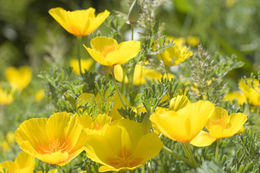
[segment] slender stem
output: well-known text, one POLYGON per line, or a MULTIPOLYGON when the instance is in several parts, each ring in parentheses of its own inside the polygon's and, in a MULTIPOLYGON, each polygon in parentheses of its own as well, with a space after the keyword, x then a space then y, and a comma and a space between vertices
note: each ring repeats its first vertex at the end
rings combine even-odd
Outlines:
POLYGON ((186 156, 189 157, 190 160, 194 166, 194 167, 198 167, 199 165, 196 161, 193 155, 191 147, 189 143, 182 143, 184 151, 185 153, 186 151, 186 156))
POLYGON ((178 154, 167 147, 165 146, 163 146, 163 150, 166 152, 170 154, 176 159, 184 161, 185 163, 192 167, 195 167, 191 161, 184 157, 178 154))
POLYGON ((219 145, 219 140, 217 140, 216 143, 215 157, 216 162, 218 159, 219 145))
POLYGON ((145 173, 145 163, 142 167, 142 172, 140 173, 145 173))
POLYGON ((131 40, 134 40, 134 24, 131 24, 131 40))
POLYGON ((126 107, 126 105, 123 99, 120 91, 116 83, 114 72, 114 67, 113 65, 112 72, 112 79, 117 92, 119 96, 120 100, 124 107, 125 109, 126 107))
POLYGON ((79 67, 80 75, 83 76, 81 65, 81 58, 80 54, 81 42, 82 38, 80 36, 78 37, 77 38, 77 54, 79 67))

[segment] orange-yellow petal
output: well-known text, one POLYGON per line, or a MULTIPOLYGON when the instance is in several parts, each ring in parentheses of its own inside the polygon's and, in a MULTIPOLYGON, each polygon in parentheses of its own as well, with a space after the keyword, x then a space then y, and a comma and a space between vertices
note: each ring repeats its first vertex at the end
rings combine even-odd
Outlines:
POLYGON ((215 137, 211 136, 208 132, 202 131, 196 136, 196 137, 192 139, 190 143, 195 146, 199 147, 203 147, 211 145, 216 139, 215 137))

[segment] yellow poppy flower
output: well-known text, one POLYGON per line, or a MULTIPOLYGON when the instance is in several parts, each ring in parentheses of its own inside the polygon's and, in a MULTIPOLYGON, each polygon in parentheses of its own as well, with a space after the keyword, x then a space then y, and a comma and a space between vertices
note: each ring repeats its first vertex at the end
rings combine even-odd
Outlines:
POLYGON ((35 93, 34 100, 36 102, 38 102, 44 98, 45 94, 43 89, 42 89, 40 90, 39 90, 35 93))
MULTIPOLYGON (((95 105, 96 103, 98 110, 99 108, 99 112, 101 112, 101 105, 104 104, 102 98, 99 93, 95 96, 96 95, 88 93, 84 93, 80 95, 77 101, 78 102, 77 105, 79 107, 86 104, 95 105)), ((106 112, 109 116, 111 116, 113 120, 121 119, 123 118, 118 111, 118 109, 123 108, 124 106, 121 101, 119 96, 118 93, 115 93, 113 96, 109 97, 106 101, 107 103, 111 103, 112 105, 112 107, 110 111, 106 112)), ((129 105, 128 100, 125 98, 123 94, 121 94, 121 96, 123 100, 126 105, 129 105)), ((106 96, 105 97, 106 99, 106 96)))
POLYGON ((83 151, 86 139, 86 135, 81 125, 79 125, 76 116, 71 117, 70 113, 60 112, 61 113, 56 113, 50 116, 50 118, 33 118, 22 123, 16 131, 16 140, 22 150, 28 153, 42 161, 51 164, 63 166, 69 162, 73 159, 79 154, 83 151))
POLYGON ((30 67, 28 66, 23 66, 18 68, 12 67, 10 67, 5 70, 5 76, 8 81, 13 89, 15 90, 19 90, 20 91, 24 89, 30 82, 32 77, 32 72, 30 67))
POLYGON ((91 48, 89 48, 84 45, 84 46, 92 58, 99 63, 105 66, 112 66, 118 64, 124 64, 126 63, 137 55, 141 49, 140 42, 138 41, 126 41, 119 44, 118 45, 117 41, 112 38, 106 37, 94 37, 90 42, 91 48))
POLYGON ((213 115, 209 120, 206 126, 206 127, 209 132, 210 133, 204 132, 201 133, 193 139, 191 142, 192 145, 199 146, 199 147, 208 146, 212 144, 215 140, 223 138, 230 137, 238 133, 243 129, 243 125, 246 121, 247 120, 247 116, 245 114, 241 113, 234 113, 229 116, 226 110, 222 108, 218 107, 216 107, 213 115))
MULTIPOLYGON (((187 105, 178 106, 175 103, 175 106, 170 106, 178 108, 176 111, 166 108, 157 108, 155 112, 149 117, 152 122, 156 127, 162 134, 171 139, 184 143, 189 142, 203 129, 207 122, 209 118, 213 115, 214 111, 214 106, 211 102, 207 101, 199 101, 194 103, 190 103, 185 101, 187 105)), ((180 100, 176 99, 177 103, 180 100)), ((179 102, 180 105, 184 102, 179 102)))
POLYGON ((23 152, 19 153, 15 161, 7 161, 0 163, 0 172, 4 172, 4 168, 9 173, 32 173, 35 167, 35 161, 33 157, 23 152))
POLYGON ((69 11, 64 10, 63 8, 57 7, 58 8, 53 8, 49 10, 49 14, 68 32, 74 35, 75 36, 85 36, 93 32, 103 23, 105 19, 109 16, 110 12, 106 10, 104 12, 100 13, 96 16, 95 15, 95 10, 94 8, 90 8, 81 10, 69 11))
MULTIPOLYGON (((133 83, 136 85, 140 85, 145 83, 146 81, 146 79, 150 79, 161 80, 162 78, 166 78, 171 79, 175 76, 174 75, 169 73, 162 74, 154 70, 145 68, 145 67, 139 64, 136 64, 134 72, 133 83)), ((121 66, 120 65, 116 65, 115 67, 114 65, 114 71, 115 79, 120 82, 124 81, 123 80, 123 70, 121 66)), ((126 84, 127 83, 129 82, 127 76, 126 75, 124 80, 126 84)))
POLYGON ((2 89, 0 85, 0 105, 6 105, 12 103, 14 99, 13 96, 13 92, 9 92, 5 90, 2 89))
POLYGON ((181 39, 175 39, 172 37, 167 37, 167 41, 166 44, 173 41, 174 45, 172 47, 168 48, 162 52, 158 54, 157 55, 159 59, 163 61, 166 66, 177 65, 184 61, 193 55, 193 52, 188 49, 184 44, 184 39, 180 38, 181 39))
POLYGON ((107 126, 111 123, 112 119, 111 117, 105 114, 98 114, 98 116, 94 119, 90 116, 87 114, 85 114, 81 116, 77 116, 78 119, 80 124, 83 126, 85 131, 87 135, 96 135, 102 133, 103 130, 107 128, 107 126))
POLYGON ((260 86, 258 81, 256 80, 253 81, 254 84, 253 87, 250 86, 252 83, 251 79, 247 79, 247 84, 241 80, 239 82, 239 87, 248 99, 249 103, 250 103, 255 106, 260 106, 260 86))
POLYGON ((242 105, 247 102, 246 96, 242 93, 238 91, 233 92, 229 93, 224 96, 224 100, 232 102, 235 100, 237 100, 237 103, 240 105, 242 105))
POLYGON ((88 140, 86 148, 86 152, 88 157, 92 160, 103 165, 99 169, 100 172, 111 171, 129 170, 133 170, 142 165, 148 160, 156 156, 160 151, 163 145, 162 143, 156 134, 145 131, 144 125, 131 120, 125 119, 115 121, 106 129, 102 135, 91 136, 88 140))
MULTIPOLYGON (((84 72, 88 70, 89 70, 93 63, 93 60, 89 59, 81 59, 81 71, 84 72)), ((74 75, 75 74, 80 75, 80 73, 78 61, 77 59, 71 59, 70 62, 70 66, 72 67, 74 75)))

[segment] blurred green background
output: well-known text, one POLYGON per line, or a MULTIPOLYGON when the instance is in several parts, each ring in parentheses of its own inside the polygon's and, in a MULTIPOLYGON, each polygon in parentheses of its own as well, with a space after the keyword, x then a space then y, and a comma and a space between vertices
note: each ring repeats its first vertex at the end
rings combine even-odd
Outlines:
MULTIPOLYGON (((202 45, 212 52, 219 52, 225 55, 236 55, 239 59, 245 63, 244 67, 234 72, 233 76, 237 78, 260 70, 260 1, 258 0, 169 0, 156 0, 158 1, 149 0, 158 4, 158 6, 155 11, 155 15, 162 25, 164 34, 178 37, 195 36, 199 37, 202 45)), ((61 63, 68 57, 72 57, 74 38, 55 22, 48 13, 48 9, 59 6, 68 10, 72 10, 91 7, 95 7, 98 13, 106 9, 115 14, 119 11, 127 15, 132 0, 33 0, 0 0, 0 76, 2 79, 4 69, 8 66, 18 66, 27 64, 31 65, 34 71, 38 72, 46 61, 49 56, 57 57, 56 64, 61 63)), ((126 23, 123 32, 129 29, 126 23)), ((139 0, 140 3, 146 0, 139 0)))

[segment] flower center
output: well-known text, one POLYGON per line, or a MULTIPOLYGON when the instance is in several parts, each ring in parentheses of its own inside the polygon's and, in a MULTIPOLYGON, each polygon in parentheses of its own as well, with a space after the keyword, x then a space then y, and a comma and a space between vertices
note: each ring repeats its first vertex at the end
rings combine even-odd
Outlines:
POLYGON ((142 163, 142 159, 140 158, 135 157, 135 156, 124 147, 123 147, 119 153, 118 154, 118 155, 113 158, 111 158, 107 159, 107 163, 112 166, 116 168, 129 167, 134 167, 140 165, 142 163))
POLYGON ((113 46, 108 46, 104 48, 103 53, 104 57, 105 57, 111 52, 115 50, 115 47, 113 46))
POLYGON ((51 142, 47 144, 40 146, 39 145, 38 152, 39 152, 43 154, 48 154, 53 153, 59 151, 64 152, 69 150, 70 145, 68 141, 64 139, 56 139, 51 142))

